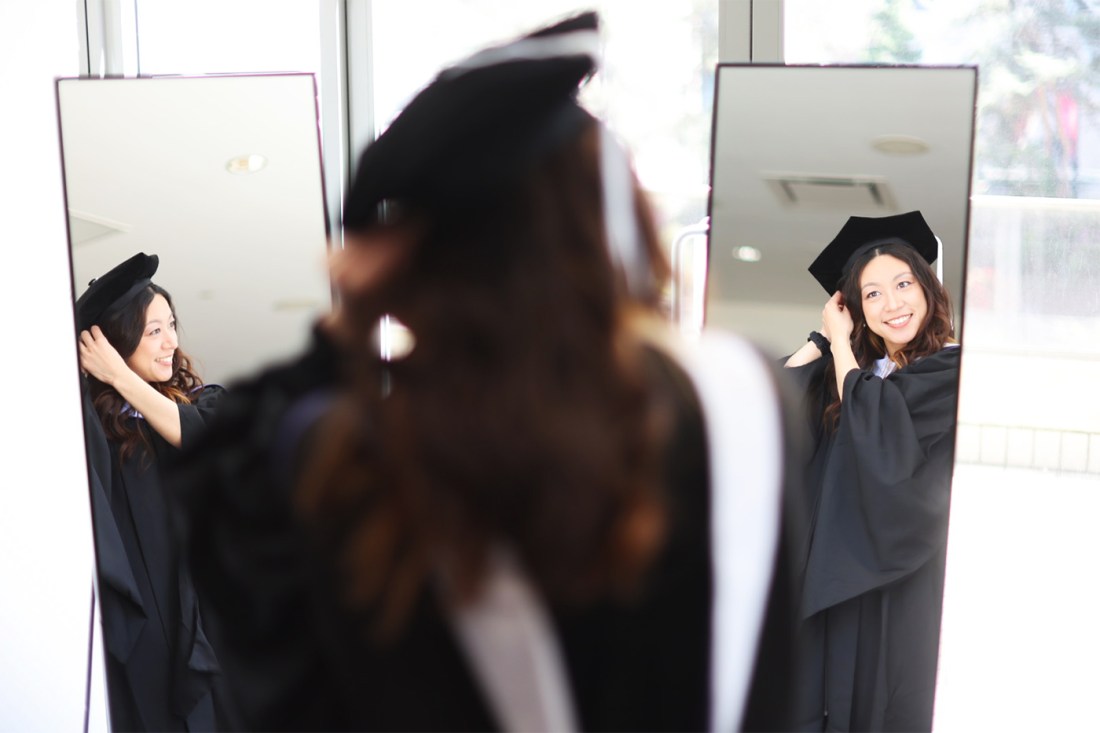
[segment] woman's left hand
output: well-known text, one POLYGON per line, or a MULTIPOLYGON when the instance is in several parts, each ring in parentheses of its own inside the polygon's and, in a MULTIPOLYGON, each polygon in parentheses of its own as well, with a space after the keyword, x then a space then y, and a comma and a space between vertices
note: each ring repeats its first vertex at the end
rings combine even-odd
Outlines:
POLYGON ((129 371, 129 367, 103 334, 99 326, 93 325, 90 330, 81 331, 78 347, 80 365, 82 370, 103 383, 114 386, 120 376, 129 371))

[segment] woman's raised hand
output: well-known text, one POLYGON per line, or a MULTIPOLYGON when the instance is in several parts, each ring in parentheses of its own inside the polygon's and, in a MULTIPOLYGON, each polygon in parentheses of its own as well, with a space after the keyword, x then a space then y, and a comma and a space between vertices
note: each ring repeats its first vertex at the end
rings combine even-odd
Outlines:
POLYGON ((847 343, 850 339, 854 324, 849 311, 843 304, 841 293, 837 291, 826 304, 822 312, 822 332, 831 344, 847 343))
POLYGON ((93 325, 90 330, 82 331, 79 338, 78 347, 80 365, 82 370, 105 384, 114 385, 120 375, 130 371, 129 367, 117 351, 110 343, 97 325, 93 325))

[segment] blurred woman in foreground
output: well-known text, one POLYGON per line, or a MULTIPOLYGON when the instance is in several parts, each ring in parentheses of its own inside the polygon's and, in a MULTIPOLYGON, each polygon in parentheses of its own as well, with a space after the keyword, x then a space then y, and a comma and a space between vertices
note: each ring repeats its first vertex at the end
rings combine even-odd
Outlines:
POLYGON ((210 440, 181 465, 177 481, 192 518, 188 535, 197 577, 230 631, 226 669, 248 724, 258 728, 430 730, 722 729, 783 727, 792 620, 782 533, 781 418, 771 372, 754 350, 731 338, 704 355, 677 344, 671 331, 654 316, 667 273, 646 203, 610 134, 576 102, 577 85, 594 71, 598 44, 595 15, 585 14, 473 56, 441 73, 363 154, 345 206, 345 249, 332 258, 340 306, 317 327, 310 352, 237 388, 210 440), (410 352, 386 361, 371 336, 383 315, 399 319, 415 340, 410 352))

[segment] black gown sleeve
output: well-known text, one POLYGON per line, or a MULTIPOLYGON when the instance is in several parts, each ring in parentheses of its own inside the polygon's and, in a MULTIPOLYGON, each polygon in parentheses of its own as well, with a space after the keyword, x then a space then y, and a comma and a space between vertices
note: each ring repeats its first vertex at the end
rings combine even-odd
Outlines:
POLYGON ((792 367, 782 366, 789 357, 782 358, 779 363, 779 377, 782 389, 789 393, 791 403, 795 408, 797 417, 789 421, 789 427, 796 431, 794 438, 799 444, 813 446, 822 439, 821 418, 825 406, 823 402, 826 369, 832 358, 830 354, 803 365, 792 367))
POLYGON ((124 544, 111 509, 112 465, 110 450, 103 428, 93 405, 86 380, 82 378, 81 389, 86 453, 98 577, 98 592, 103 628, 103 641, 106 652, 121 663, 125 664, 146 622, 146 615, 140 591, 129 562, 124 544))
POLYGON ((807 616, 907 576, 927 562, 946 542, 956 416, 959 349, 951 348, 925 358, 883 379, 855 369, 845 377, 840 421, 821 465, 820 499, 807 563, 803 615, 807 616))
MULTIPOLYGON (((178 555, 177 548, 169 544, 168 548, 161 548, 166 566, 172 566, 175 577, 175 599, 177 607, 173 613, 175 621, 172 629, 173 665, 171 699, 172 711, 193 730, 234 728, 232 707, 224 688, 218 654, 211 639, 211 629, 193 585, 186 559, 178 555)), ((190 403, 177 403, 181 430, 181 446, 177 449, 152 430, 146 427, 156 458, 156 481, 148 485, 147 491, 161 494, 167 490, 160 482, 167 470, 180 459, 181 452, 201 439, 227 395, 227 390, 219 385, 207 384, 194 394, 190 403)), ((158 523, 169 532, 173 521, 172 498, 164 495, 155 505, 155 510, 145 518, 144 524, 149 527, 158 523)), ((146 542, 147 548, 156 548, 154 543, 146 542)))
POLYGON ((195 442, 188 442, 165 474, 169 488, 179 507, 176 529, 212 630, 218 655, 241 729, 301 729, 328 722, 339 729, 340 712, 336 708, 338 680, 329 677, 317 650, 324 646, 315 638, 319 624, 310 600, 320 595, 309 591, 318 582, 304 530, 296 523, 290 497, 291 480, 280 469, 272 448, 287 411, 302 397, 332 385, 337 364, 333 347, 318 334, 310 351, 297 360, 272 368, 253 378, 233 385, 214 417, 195 442))
POLYGON ((802 393, 810 391, 822 378, 825 368, 831 359, 831 354, 821 357, 799 366, 788 367, 784 366, 793 354, 779 359, 777 364, 782 370, 781 372, 797 392, 802 393))
POLYGON ((202 387, 196 399, 190 404, 178 404, 181 426, 181 450, 193 445, 213 418, 219 405, 228 392, 221 385, 210 384, 202 387))

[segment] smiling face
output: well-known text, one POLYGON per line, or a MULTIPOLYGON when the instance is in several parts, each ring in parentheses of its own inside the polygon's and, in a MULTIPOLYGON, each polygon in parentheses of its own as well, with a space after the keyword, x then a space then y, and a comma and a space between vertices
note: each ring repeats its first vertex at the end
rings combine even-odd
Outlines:
POLYGON ((126 360, 127 365, 144 380, 151 383, 168 381, 173 376, 174 370, 173 360, 178 344, 175 317, 167 300, 162 295, 156 294, 146 309, 144 329, 140 340, 135 350, 126 360))
POLYGON ((862 311, 868 328, 883 339, 888 355, 893 356, 897 351, 915 338, 924 324, 928 311, 927 299, 921 286, 907 263, 891 255, 883 254, 871 259, 861 273, 860 280, 862 311))

